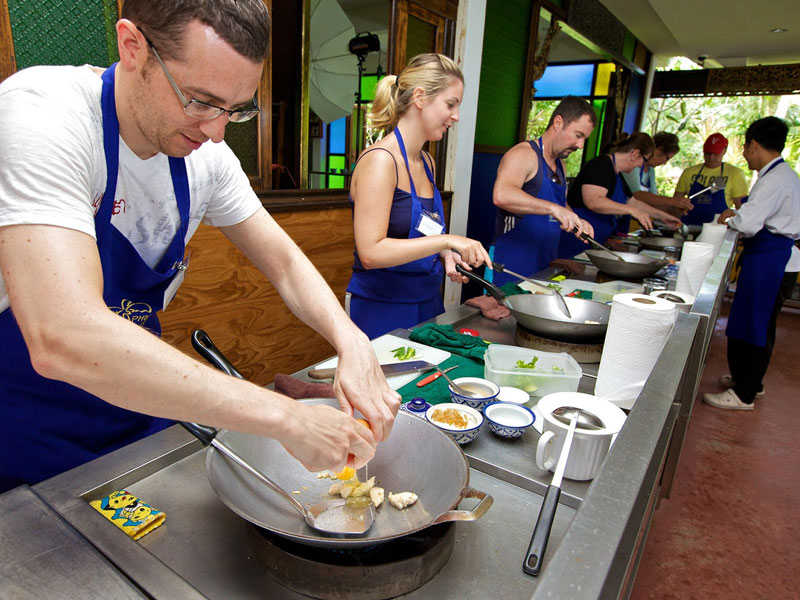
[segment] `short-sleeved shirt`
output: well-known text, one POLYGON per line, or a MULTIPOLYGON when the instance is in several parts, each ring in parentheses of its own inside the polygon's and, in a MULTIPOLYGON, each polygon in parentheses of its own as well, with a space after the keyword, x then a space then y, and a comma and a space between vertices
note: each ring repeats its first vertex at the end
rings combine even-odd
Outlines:
MULTIPOLYGON (((585 207, 582 192, 582 185, 595 185, 607 189, 607 197, 611 197, 614 192, 617 180, 616 173, 612 159, 610 155, 601 155, 587 162, 581 169, 577 176, 570 185, 567 197, 568 204, 574 208, 585 207)), ((630 198, 632 193, 623 179, 623 184, 626 196, 630 198)))
MULTIPOLYGON (((106 167, 103 140, 101 101, 102 79, 91 66, 40 66, 23 69, 0 84, 0 226, 27 224, 60 226, 95 236, 94 217, 106 186, 106 167)), ((159 153, 147 159, 138 158, 120 136, 118 181, 111 222, 131 243, 147 264, 152 266, 158 262, 181 224, 166 155, 159 153)), ((261 205, 236 157, 226 144, 208 141, 185 158, 191 201, 186 237, 187 242, 201 222, 218 227, 233 225, 243 221, 260 209, 261 205)), ((8 299, 3 280, 0 275, 0 313, 8 307, 8 299)))
POLYGON ((701 163, 687 168, 682 172, 675 190, 675 195, 688 195, 692 184, 695 180, 704 188, 711 185, 714 178, 722 176, 725 181, 725 198, 729 207, 733 207, 733 199, 748 195, 749 186, 746 175, 742 170, 725 162, 721 167, 710 169, 701 163))

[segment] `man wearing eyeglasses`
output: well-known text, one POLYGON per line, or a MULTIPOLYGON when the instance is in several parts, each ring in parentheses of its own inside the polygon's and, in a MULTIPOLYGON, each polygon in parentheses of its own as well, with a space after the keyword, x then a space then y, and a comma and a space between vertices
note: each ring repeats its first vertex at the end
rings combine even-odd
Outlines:
MULTIPOLYGON (((566 202, 567 184, 563 159, 576 150, 583 148, 596 123, 596 116, 590 104, 582 98, 567 96, 558 105, 551 116, 548 126, 540 138, 515 144, 503 157, 499 166, 493 192, 493 202, 497 208, 495 239, 490 251, 494 261, 502 264, 512 271, 528 276, 546 267, 556 259, 561 230, 574 231, 579 240, 581 233, 595 234, 590 224, 577 216, 566 202)), ((516 279, 503 272, 486 270, 486 276, 500 286, 516 279)))
POLYGON ((318 272, 263 208, 234 155, 222 140, 227 122, 246 121, 260 112, 255 97, 269 43, 270 19, 262 0, 224 0, 171 3, 153 0, 127 0, 116 28, 120 62, 105 70, 92 67, 35 67, 18 72, 0 85, 0 418, 0 492, 23 483, 33 484, 168 426, 168 419, 191 421, 273 437, 310 470, 341 467, 349 459, 358 467, 373 456, 375 444, 389 434, 400 399, 387 385, 367 338, 353 325, 318 272), (320 333, 338 350, 339 362, 335 391, 344 411, 306 405, 211 369, 160 341, 157 312, 167 306, 186 270, 185 246, 201 221, 218 227, 270 279, 295 314, 320 333), (357 407, 371 423, 371 431, 358 424, 347 412, 357 407))

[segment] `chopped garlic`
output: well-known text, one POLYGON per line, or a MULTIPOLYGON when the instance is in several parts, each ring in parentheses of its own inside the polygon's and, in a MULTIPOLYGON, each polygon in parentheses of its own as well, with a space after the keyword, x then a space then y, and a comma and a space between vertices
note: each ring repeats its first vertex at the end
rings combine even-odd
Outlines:
POLYGON ((417 501, 418 497, 415 493, 407 492, 395 493, 397 494, 389 493, 388 496, 388 500, 390 504, 401 510, 413 504, 417 501))
POLYGON ((330 487, 328 493, 330 495, 340 495, 344 482, 340 481, 339 482, 333 483, 330 487))
POLYGON ((328 472, 319 472, 321 473, 317 473, 316 478, 319 479, 331 479, 332 475, 328 472))
POLYGON ((384 500, 384 489, 380 487, 374 486, 369 491, 369 496, 376 508, 382 504, 384 500))

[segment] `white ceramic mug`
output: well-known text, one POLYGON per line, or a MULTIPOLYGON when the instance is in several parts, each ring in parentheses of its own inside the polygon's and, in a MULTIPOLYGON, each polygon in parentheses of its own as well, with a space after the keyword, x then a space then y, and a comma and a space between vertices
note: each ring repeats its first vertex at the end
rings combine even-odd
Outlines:
POLYGON ((543 470, 554 470, 569 426, 555 418, 551 412, 560 407, 569 406, 585 410, 597 416, 604 423, 604 428, 600 430, 576 429, 563 477, 576 480, 589 480, 595 477, 602 464, 615 436, 620 430, 626 418, 625 414, 620 408, 608 401, 591 395, 575 392, 560 392, 544 396, 538 403, 538 409, 542 416, 542 434, 537 445, 536 460, 537 466, 543 470))

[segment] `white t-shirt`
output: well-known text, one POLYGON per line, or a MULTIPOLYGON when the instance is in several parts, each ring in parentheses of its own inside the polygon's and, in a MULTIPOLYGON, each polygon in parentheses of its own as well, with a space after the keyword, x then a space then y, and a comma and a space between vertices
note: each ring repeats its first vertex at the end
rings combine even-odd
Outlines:
MULTIPOLYGON (((22 70, 0 84, 0 227, 17 224, 38 224, 62 226, 95 236, 94 216, 106 186, 106 166, 103 145, 101 98, 102 80, 89 65, 79 67, 61 66, 41 66, 22 70)), ((132 244, 150 267, 157 264, 173 238, 180 220, 166 155, 158 154, 146 160, 139 159, 120 138, 119 169, 112 223, 132 244)), ((185 159, 191 198, 190 216, 186 237, 187 243, 201 222, 215 226, 229 226, 243 221, 260 209, 261 205, 236 157, 225 143, 207 142, 185 159)), ((6 288, 0 274, 0 312, 8 307, 6 288)))

